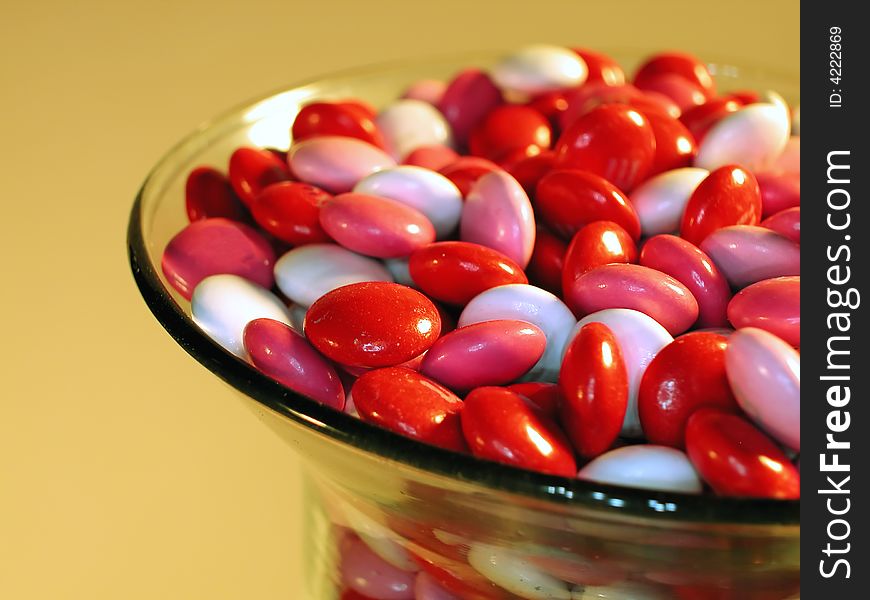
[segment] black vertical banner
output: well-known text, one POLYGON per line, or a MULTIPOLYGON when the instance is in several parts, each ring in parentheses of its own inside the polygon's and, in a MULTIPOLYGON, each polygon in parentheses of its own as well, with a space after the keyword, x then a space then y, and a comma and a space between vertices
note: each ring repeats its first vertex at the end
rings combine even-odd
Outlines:
POLYGON ((867 185, 870 173, 865 117, 868 99, 864 89, 865 68, 870 62, 870 34, 865 26, 865 4, 857 2, 801 2, 801 145, 802 213, 806 231, 802 234, 802 364, 801 533, 802 599, 867 598, 870 581, 870 563, 867 558, 870 535, 867 526, 870 428, 868 385, 870 378, 870 354, 862 351, 867 338, 868 273, 870 269, 870 242, 867 185))

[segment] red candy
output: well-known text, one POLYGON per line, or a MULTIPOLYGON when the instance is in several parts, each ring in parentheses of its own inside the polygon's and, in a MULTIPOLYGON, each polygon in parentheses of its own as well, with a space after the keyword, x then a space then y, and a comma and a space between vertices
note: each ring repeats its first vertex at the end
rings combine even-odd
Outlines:
POLYGON ((456 305, 464 305, 481 292, 496 286, 517 283, 529 283, 519 264, 497 251, 474 243, 455 241, 432 243, 413 252, 409 258, 409 268, 410 274, 416 285, 429 296, 437 300, 456 305))
POLYGON ((226 176, 218 170, 208 167, 197 167, 188 176, 185 188, 186 210, 190 222, 211 218, 224 218, 239 221, 245 221, 248 216, 247 210, 236 195, 226 176))
POLYGON ((725 313, 731 294, 730 286, 724 276, 707 254, 686 240, 672 235, 665 234, 652 237, 644 244, 639 257, 640 264, 660 271, 669 275, 688 288, 698 303, 699 308, 698 327, 723 327, 727 325, 725 313))
POLYGON ((564 268, 562 272, 562 290, 571 289, 573 282, 585 273, 593 269, 604 265, 618 263, 634 263, 637 259, 637 249, 633 239, 623 228, 611 221, 595 221, 580 229, 573 237, 564 258, 564 268))
POLYGON ((563 132, 556 146, 557 164, 562 168, 584 169, 605 178, 621 190, 629 191, 648 176, 654 163, 656 148, 655 136, 648 119, 634 108, 626 105, 608 104, 596 108, 579 118, 563 132))
POLYGON ((467 196, 472 186, 479 178, 488 173, 499 169, 498 165, 489 160, 478 157, 468 156, 463 156, 439 170, 440 173, 452 181, 460 191, 463 197, 467 196))
POLYGON ((653 75, 635 84, 638 88, 647 92, 653 92, 661 94, 669 98, 676 103, 681 112, 703 104, 708 100, 704 92, 699 86, 684 78, 674 73, 662 73, 657 75, 653 75))
POLYGON ((761 226, 772 230, 786 237, 795 243, 800 244, 800 207, 796 206, 779 212, 769 217, 762 221, 761 226))
POLYGON ((471 131, 496 107, 500 105, 503 101, 501 92, 495 85, 487 74, 477 69, 468 69, 458 74, 448 85, 439 102, 438 107, 451 127, 455 140, 460 144, 465 144, 471 131))
POLYGON ((430 300, 415 290, 398 284, 383 282, 365 282, 340 287, 324 295, 311 306, 306 314, 304 328, 306 336, 312 345, 328 358, 348 366, 373 368, 399 365, 418 356, 429 348, 440 335, 441 327, 439 313, 430 300))
POLYGON ((560 393, 558 385, 552 383, 540 382, 522 382, 507 386, 508 389, 521 395, 528 400, 538 409, 547 416, 553 419, 557 419, 560 399, 560 393))
POLYGON ((733 225, 758 225, 762 211, 761 197, 758 183, 752 174, 739 166, 726 165, 711 172, 698 186, 690 198, 684 213, 681 226, 681 236, 697 246, 713 231, 733 225))
POLYGON ((265 187, 278 182, 291 179, 288 165, 270 151, 246 147, 242 147, 234 151, 230 158, 229 165, 229 179, 234 190, 243 203, 247 206, 251 205, 255 198, 265 187))
POLYGON ((292 136, 294 142, 320 136, 339 136, 356 138, 381 148, 385 148, 385 142, 372 117, 366 110, 352 103, 314 102, 303 107, 297 115, 292 126, 292 136))
POLYGON ((473 131, 469 139, 469 147, 471 154, 498 162, 513 151, 519 151, 526 155, 533 155, 550 148, 551 143, 551 129, 548 121, 542 114, 533 108, 521 105, 504 105, 493 109, 473 131))
POLYGON ((800 206, 800 177, 792 174, 784 173, 758 173, 757 178, 761 196, 762 208, 762 216, 766 218, 787 209, 800 206))
POLYGON ((725 116, 740 109, 742 105, 739 101, 733 98, 725 97, 709 99, 706 103, 696 106, 685 111, 679 116, 680 120, 692 134, 697 142, 700 142, 709 129, 725 116))
POLYGON ((305 339, 283 323, 273 320, 264 318, 251 321, 245 328, 243 338, 245 347, 252 362, 260 371, 293 390, 339 410, 343 410, 345 403, 345 393, 338 375, 330 363, 314 350, 305 339))
POLYGON ((564 270, 568 245, 565 242, 542 227, 537 227, 534 250, 527 268, 527 273, 531 283, 558 296, 562 295, 562 275, 564 270))
POLYGON ((438 171, 461 157, 451 147, 440 145, 430 145, 428 146, 421 146, 411 151, 403 160, 403 164, 423 167, 434 171, 438 171))
POLYGON ((393 367, 373 370, 361 375, 354 384, 351 391, 354 403, 362 419, 398 433, 412 437, 436 446, 462 452, 467 451, 460 425, 460 414, 464 404, 460 399, 444 387, 413 370, 401 367, 393 367))
POLYGON ((608 327, 601 323, 589 323, 582 328, 567 347, 559 376, 561 399, 559 410, 561 421, 577 452, 585 458, 593 458, 610 448, 619 435, 628 406, 628 385, 627 372, 616 338, 608 327))
POLYGON ((800 498, 800 475, 788 458, 770 438, 741 417, 712 409, 700 409, 689 418, 686 429, 686 452, 703 479, 720 495, 763 498, 796 499, 800 498))
POLYGON ((588 71, 586 83, 601 82, 610 86, 616 86, 625 84, 625 75, 620 65, 613 59, 607 55, 589 50, 585 48, 572 48, 572 50, 582 58, 586 64, 588 71))
POLYGON ((532 156, 526 156, 524 150, 519 160, 513 161, 508 165, 505 166, 506 170, 516 179, 527 193, 532 196, 540 179, 542 178, 554 168, 555 164, 555 152, 546 150, 532 156))
POLYGON ((634 77, 634 83, 640 87, 647 84, 663 74, 671 74, 676 75, 697 86, 709 97, 715 96, 715 86, 711 75, 705 64, 693 56, 686 53, 674 52, 657 54, 645 62, 638 70, 634 77))
POLYGON ((794 347, 800 347, 800 276, 789 276, 764 280, 745 287, 732 298, 727 309, 728 319, 735 328, 755 327, 772 333, 794 347))
POLYGON ((651 176, 666 171, 691 166, 697 152, 697 146, 694 138, 687 128, 678 120, 668 116, 656 114, 646 114, 654 134, 656 144, 655 157, 649 175, 651 176))
POLYGON ((638 216, 625 194, 605 179, 593 173, 576 169, 553 171, 540 180, 536 190, 535 209, 539 215, 553 231, 567 238, 589 223, 604 220, 613 221, 623 228, 636 241, 640 236, 640 224, 638 216))
POLYGON ((274 251, 267 241, 254 229, 241 223, 221 218, 214 218, 192 222, 170 240, 163 253, 161 264, 166 279, 182 296, 189 300, 196 285, 203 279, 211 275, 222 274, 234 274, 245 278, 266 288, 270 288, 274 282, 272 269, 275 261, 274 251))
POLYGON ((530 405, 520 395, 505 388, 493 387, 482 387, 474 390, 466 397, 462 417, 462 429, 471 452, 476 456, 539 472, 568 477, 576 477, 577 467, 569 442, 555 423, 530 405))
POLYGON ((682 449, 685 445, 685 429, 688 418, 699 408, 708 407, 737 413, 739 409, 728 382, 725 371, 725 350, 727 346, 727 337, 711 332, 692 332, 679 337, 660 351, 648 366, 641 381, 638 397, 638 413, 645 437, 650 443, 670 446, 682 449))
POLYGON ((322 228, 319 219, 321 206, 333 196, 327 192, 309 184, 298 182, 280 182, 267 187, 259 193, 251 204, 251 212, 257 223, 265 230, 277 238, 295 246, 313 243, 328 242, 332 240, 322 228))

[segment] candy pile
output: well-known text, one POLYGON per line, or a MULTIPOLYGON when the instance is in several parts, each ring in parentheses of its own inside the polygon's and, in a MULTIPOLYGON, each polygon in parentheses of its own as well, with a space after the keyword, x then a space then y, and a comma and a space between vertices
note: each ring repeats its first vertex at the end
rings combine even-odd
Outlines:
POLYGON ((290 151, 241 147, 231 155, 227 175, 209 166, 191 171, 186 188, 189 225, 170 241, 161 261, 166 280, 191 303, 192 318, 215 342, 296 392, 422 442, 544 473, 664 491, 776 498, 799 498, 799 474, 792 461, 799 454, 800 194, 798 115, 774 92, 717 93, 708 67, 687 54, 667 53, 650 57, 627 84, 621 67, 607 56, 583 49, 535 46, 519 49, 487 71, 469 68, 448 82, 422 80, 377 113, 361 100, 317 101, 302 108, 293 125, 290 151))

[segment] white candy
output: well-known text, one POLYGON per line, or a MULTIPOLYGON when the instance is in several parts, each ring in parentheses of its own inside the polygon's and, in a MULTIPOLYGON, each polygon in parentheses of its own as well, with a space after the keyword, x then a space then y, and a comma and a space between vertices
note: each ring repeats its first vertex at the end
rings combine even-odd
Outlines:
POLYGON ((628 406, 621 432, 622 436, 632 438, 643 437, 638 412, 638 390, 643 375, 647 367, 654 357, 663 347, 672 342, 673 338, 663 326, 646 314, 630 309, 617 308, 602 310, 588 315, 579 321, 568 339, 573 339, 582 327, 589 323, 596 322, 602 323, 610 328, 616 338, 623 356, 628 376, 629 390, 628 406))
POLYGON ((451 129, 443 115, 429 103, 420 100, 404 99, 390 104, 377 115, 376 122, 385 139, 389 151, 396 160, 400 160, 418 147, 431 145, 443 145, 452 146, 453 142, 451 129))
POLYGON ((522 598, 533 600, 571 600, 571 593, 566 583, 538 569, 509 550, 483 544, 474 544, 469 549, 468 562, 476 571, 497 585, 522 598))
POLYGON ((281 292, 295 303, 308 307, 326 293, 340 287, 354 283, 373 281, 393 282, 393 278, 380 261, 357 254, 335 244, 311 244, 292 249, 276 262, 274 269, 276 283, 281 292))
POLYGON ((245 326, 251 321, 260 318, 268 318, 291 325, 292 320, 289 310, 280 299, 265 288, 236 275, 220 274, 205 278, 195 287, 191 300, 191 310, 193 321, 213 340, 240 358, 245 358, 247 354, 243 344, 243 334, 245 326))
POLYGON ((783 150, 790 136, 790 122, 785 109, 779 103, 757 103, 745 107, 726 116, 710 129, 701 142, 694 166, 712 170, 725 165, 736 163, 752 171, 763 170, 776 160, 783 150))
POLYGON ((596 457, 579 471, 577 478, 601 483, 628 486, 643 489, 689 493, 700 493, 704 488, 694 468, 685 453, 675 448, 649 444, 621 447, 596 457))
POLYGON ((665 597, 658 592, 649 588, 636 583, 628 582, 618 583, 618 584, 603 586, 588 586, 572 591, 572 600, 664 600, 665 597))
POLYGON ((396 283, 417 289, 417 285, 413 280, 409 271, 409 263, 407 258, 396 258, 394 259, 388 259, 384 260, 384 264, 396 283))
POLYGON ((520 49, 504 58, 493 67, 490 74, 497 85, 507 92, 532 95, 554 90, 577 86, 585 82, 589 70, 582 58, 572 51, 564 47, 548 45, 531 45, 520 49))
POLYGON ((631 193, 630 199, 639 217, 643 237, 649 237, 661 234, 670 234, 678 231, 685 208, 692 194, 700 183, 710 173, 706 169, 686 167, 665 172, 648 179, 631 193))
POLYGON ((407 550, 395 540, 402 539, 386 527, 375 521, 349 504, 343 504, 340 509, 344 514, 346 522, 359 536, 369 549, 385 561, 399 569, 411 572, 418 572, 420 568, 410 555, 407 550))
POLYGON ((492 288, 483 292, 471 300, 466 306, 459 317, 458 326, 461 327, 480 322, 503 319, 511 319, 529 322, 540 328, 546 336, 546 348, 544 354, 524 378, 525 380, 557 382, 563 351, 576 321, 571 311, 559 298, 547 291, 527 284, 510 284, 492 288))
POLYGON ((404 165, 375 173, 361 180, 352 191, 392 199, 412 207, 423 213, 433 224, 438 239, 443 239, 450 235, 458 226, 463 206, 462 194, 453 182, 439 173, 418 166, 404 165))

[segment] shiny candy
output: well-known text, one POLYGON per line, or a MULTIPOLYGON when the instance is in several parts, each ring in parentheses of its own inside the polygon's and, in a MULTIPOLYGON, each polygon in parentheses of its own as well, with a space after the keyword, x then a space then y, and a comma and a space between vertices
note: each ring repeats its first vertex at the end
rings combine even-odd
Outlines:
POLYGON ((674 340, 664 327, 648 315, 634 310, 617 308, 604 310, 588 315, 579 321, 571 335, 571 339, 588 323, 603 323, 611 330, 619 345, 627 371, 629 387, 628 406, 621 433, 623 437, 638 438, 642 435, 637 406, 639 386, 646 368, 660 350, 674 340))
POLYGON ((784 341, 769 332, 757 328, 748 327, 739 330, 730 336, 725 357, 728 378, 740 406, 756 425, 790 449, 800 453, 800 355, 784 341))
POLYGON ((538 411, 518 394, 502 387, 481 387, 474 390, 465 398, 461 421, 465 439, 474 456, 540 472, 567 477, 575 476, 576 468, 573 452, 568 441, 555 422, 538 411))
POLYGON ((499 170, 484 175, 474 183, 467 197, 460 223, 460 238, 464 241, 476 243, 498 250, 513 260, 523 268, 527 265, 534 249, 535 233, 535 222, 532 207, 528 197, 517 181, 507 173, 499 170))
POLYGON ((642 113, 630 106, 618 104, 609 104, 597 107, 579 118, 564 131, 555 147, 558 165, 562 168, 573 168, 586 170, 605 178, 621 190, 630 191, 648 176, 654 164, 656 153, 656 139, 649 121, 642 113))
POLYGON ((776 444, 742 417, 712 409, 702 409, 690 416, 686 430, 686 442, 687 454, 700 475, 718 495, 731 496, 787 499, 798 499, 800 495, 800 474, 776 444))
POLYGON ((331 198, 330 194, 310 184, 298 182, 280 182, 266 187, 256 196, 250 206, 252 215, 260 227, 281 240, 293 245, 328 242, 330 238, 323 230, 319 221, 320 207, 331 198))
POLYGON ((272 153, 267 150, 247 147, 240 147, 233 152, 229 161, 228 175, 234 191, 244 204, 249 206, 259 192, 270 184, 291 179, 286 164, 272 153))
POLYGON ((344 410, 345 396, 343 387, 333 366, 318 353, 305 339, 284 323, 270 319, 264 318, 249 322, 243 331, 243 342, 251 361, 260 371, 296 392, 312 398, 338 410, 344 410))
POLYGON ((585 458, 591 458, 605 452, 614 442, 620 433, 628 405, 628 387, 627 372, 617 340, 608 327, 601 323, 590 323, 581 328, 566 349, 559 377, 561 396, 559 404, 560 421, 578 453, 585 458))
POLYGON ((579 316, 610 308, 625 308, 637 310, 650 316, 663 326, 673 335, 686 331, 698 318, 698 304, 690 291, 680 282, 660 271, 639 265, 623 264, 611 264, 595 268, 578 277, 565 290, 566 303, 579 316))
POLYGON ((164 275, 170 284, 186 299, 190 299, 196 285, 206 277, 218 274, 235 274, 267 288, 271 287, 273 282, 272 267, 275 261, 274 250, 259 232, 244 224, 223 218, 213 218, 192 222, 169 241, 162 255, 161 266, 164 275))
POLYGON ((601 82, 610 86, 616 86, 625 84, 625 75, 620 65, 614 59, 607 55, 584 48, 575 47, 571 49, 582 58, 586 64, 588 72, 586 83, 601 82))
POLYGON ((763 227, 743 226, 734 226, 718 230, 709 236, 701 245, 701 249, 711 258, 733 287, 739 289, 756 282, 776 277, 800 275, 800 246, 782 235, 763 227))
POLYGON ((267 318, 289 325, 291 318, 288 308, 273 294, 268 290, 239 276, 227 274, 209 276, 202 280, 194 290, 191 300, 191 315, 194 322, 213 340, 237 356, 244 358, 246 354, 243 342, 243 333, 247 323, 260 318, 267 318))
POLYGON ((653 359, 643 375, 638 396, 638 412, 645 437, 651 443, 683 449, 685 445, 685 432, 686 422, 693 412, 703 407, 710 407, 737 413, 738 407, 725 373, 725 354, 728 342, 726 337, 715 333, 697 331, 681 336, 663 348, 653 359))
POLYGON ((470 301, 461 314, 459 320, 459 327, 481 322, 504 319, 525 321, 537 326, 543 331, 547 339, 547 347, 542 357, 527 375, 527 379, 553 382, 557 381, 562 359, 563 351, 576 321, 570 310, 560 299, 548 292, 530 285, 520 284, 512 284, 493 288, 485 291, 470 301))
POLYGON ((291 129, 293 141, 298 142, 315 137, 326 136, 339 136, 356 138, 383 149, 385 143, 382 135, 369 115, 357 105, 351 103, 331 102, 313 102, 302 107, 295 119, 291 129))
POLYGON ((372 370, 361 375, 353 385, 352 392, 355 406, 362 419, 403 435, 411 437, 433 445, 462 452, 467 451, 460 425, 460 414, 464 404, 460 399, 444 387, 413 370, 401 367, 372 370))
POLYGON ((726 325, 726 309, 731 296, 731 290, 725 277, 716 266, 711 258, 698 248, 686 240, 672 235, 657 235, 646 241, 640 254, 639 263, 667 274, 683 284, 697 301, 699 309, 697 327, 722 327, 726 325))
POLYGON ((551 148, 551 130, 549 122, 540 112, 528 106, 508 104, 494 108, 472 132, 469 141, 469 153, 499 162, 515 150, 527 155, 532 155, 551 148))
POLYGON ((415 573, 400 570, 386 562, 376 554, 361 540, 355 537, 347 537, 341 544, 342 555, 340 568, 342 580, 346 586, 368 598, 377 598, 381 600, 414 600, 415 573))
POLYGON ((463 200, 460 191, 449 179, 438 173, 424 168, 404 165, 375 173, 361 180, 354 188, 353 192, 391 199, 416 209, 427 217, 435 229, 437 238, 442 239, 450 235, 458 226, 463 206, 463 200))
POLYGON ((478 157, 466 156, 462 156, 438 170, 440 173, 452 181, 462 193, 463 197, 467 197, 473 184, 484 175, 493 171, 499 170, 499 166, 489 160, 478 157))
POLYGON ((680 232, 681 236, 696 245, 700 245, 707 236, 719 229, 733 225, 757 225, 760 221, 762 207, 759 186, 754 176, 742 167, 734 165, 727 165, 710 172, 708 176, 696 187, 687 204, 681 221, 680 232))
POLYGON ((500 105, 503 101, 501 92, 485 72, 473 68, 462 71, 451 80, 437 104, 450 126, 457 143, 464 146, 472 130, 495 108, 500 105))
POLYGON ((185 203, 189 222, 217 217, 240 221, 246 220, 247 214, 245 207, 236 195, 227 177, 219 171, 210 167, 198 167, 189 173, 185 186, 185 203))
POLYGON ((328 292, 349 284, 370 281, 392 282, 393 278, 387 269, 378 261, 365 257, 333 244, 312 244, 293 249, 281 257, 275 265, 275 280, 282 293, 294 302, 307 307, 328 292))
POLYGON ((674 448, 650 444, 626 446, 612 450, 594 459, 580 470, 577 476, 580 479, 601 483, 667 492, 696 493, 702 492, 702 484, 695 469, 684 452, 674 448))
POLYGON ((754 327, 770 332, 792 346, 800 347, 800 276, 796 277, 782 277, 764 280, 746 287, 733 297, 728 306, 728 319, 735 328, 754 327))
POLYGON ((545 229, 540 225, 537 230, 534 251, 526 270, 531 282, 535 285, 544 289, 558 296, 562 295, 562 276, 565 265, 566 255, 568 246, 565 242, 545 229))
POLYGON ((373 368, 399 365, 418 356, 429 348, 440 335, 441 323, 437 309, 430 300, 415 290, 398 284, 381 282, 366 282, 348 285, 331 291, 311 305, 305 319, 305 335, 314 347, 330 359, 348 366, 373 368))
POLYGON ((468 242, 451 241, 430 244, 413 252, 409 258, 409 273, 416 285, 428 295, 437 300, 457 305, 465 305, 473 298, 485 290, 502 285, 528 282, 520 266, 508 257, 488 247, 468 242))
POLYGON ((637 214, 625 194, 599 175, 578 169, 561 169, 552 171, 540 180, 537 187, 535 199, 535 206, 541 218, 551 230, 567 238, 572 236, 585 225, 595 221, 613 221, 623 228, 635 241, 640 237, 640 224, 637 214))
POLYGON ((676 75, 698 86, 708 96, 713 96, 715 92, 715 85, 712 77, 706 65, 697 58, 689 54, 681 52, 663 52, 653 56, 640 66, 634 77, 635 84, 642 86, 651 80, 664 74, 671 74, 676 75))
POLYGON ((694 137, 681 122, 670 116, 651 113, 646 113, 655 138, 655 154, 652 166, 649 174, 652 175, 676 169, 690 167, 697 152, 697 147, 694 137))
POLYGON ((385 139, 387 148, 393 157, 400 160, 417 148, 437 144, 452 146, 453 140, 450 126, 438 109, 426 102, 410 99, 393 102, 378 114, 376 122, 385 139))
POLYGON ((798 206, 792 208, 786 209, 773 215, 762 221, 761 226, 772 230, 786 237, 795 243, 800 244, 800 207, 798 206))
POLYGON ((493 320, 461 327, 440 338, 428 351, 422 361, 421 373, 454 390, 465 391, 482 386, 507 384, 524 375, 542 356, 546 346, 545 334, 536 326, 523 321, 493 320))
POLYGON ((781 154, 789 138, 790 126, 788 115, 777 104, 759 103, 747 106, 725 116, 707 132, 699 146, 695 165, 710 170, 733 163, 739 164, 753 171, 761 170, 771 165, 781 154))
POLYGON ((332 136, 324 136, 310 139, 294 145, 288 155, 288 161, 293 172, 300 179, 333 193, 349 192, 361 179, 372 173, 395 166, 395 161, 381 149, 355 138, 332 136))
POLYGON ((762 205, 762 217, 768 217, 789 208, 800 206, 800 194, 801 188, 800 175, 791 174, 782 172, 763 172, 756 175, 761 195, 762 205))
POLYGON ((564 258, 564 266, 561 277, 561 289, 566 290, 571 289, 577 279, 587 272, 600 266, 618 263, 634 263, 637 259, 637 249, 633 240, 623 228, 611 221, 595 221, 581 228, 573 237, 564 258))
POLYGON ((570 600, 572 596, 568 584, 536 567, 528 560, 510 549, 476 543, 469 548, 468 561, 475 570, 497 585, 518 597, 530 600, 570 600))
POLYGON ((681 219, 691 196, 700 183, 708 176, 709 172, 704 169, 685 167, 664 172, 650 178, 635 189, 630 195, 630 199, 640 221, 642 234, 647 237, 660 234, 673 233, 679 230, 681 219))
POLYGON ((675 73, 662 73, 646 77, 634 83, 638 88, 647 92, 654 92, 665 95, 676 103, 681 113, 694 107, 703 104, 707 101, 707 96, 700 86, 675 73))
POLYGON ((434 171, 438 171, 457 160, 460 156, 456 151, 449 147, 444 145, 437 144, 435 145, 421 146, 412 151, 403 159, 402 164, 412 166, 422 167, 434 171))
POLYGON ((491 75, 496 84, 505 91, 532 95, 580 85, 586 80, 588 72, 585 62, 577 54, 566 48, 542 44, 526 46, 505 57, 491 69, 491 75))
POLYGON ((402 202, 371 195, 358 193, 346 193, 334 197, 323 204, 320 211, 320 223, 324 230, 342 246, 365 255, 383 258, 395 258, 407 256, 416 249, 434 241, 436 233, 432 224, 423 213, 402 202))

